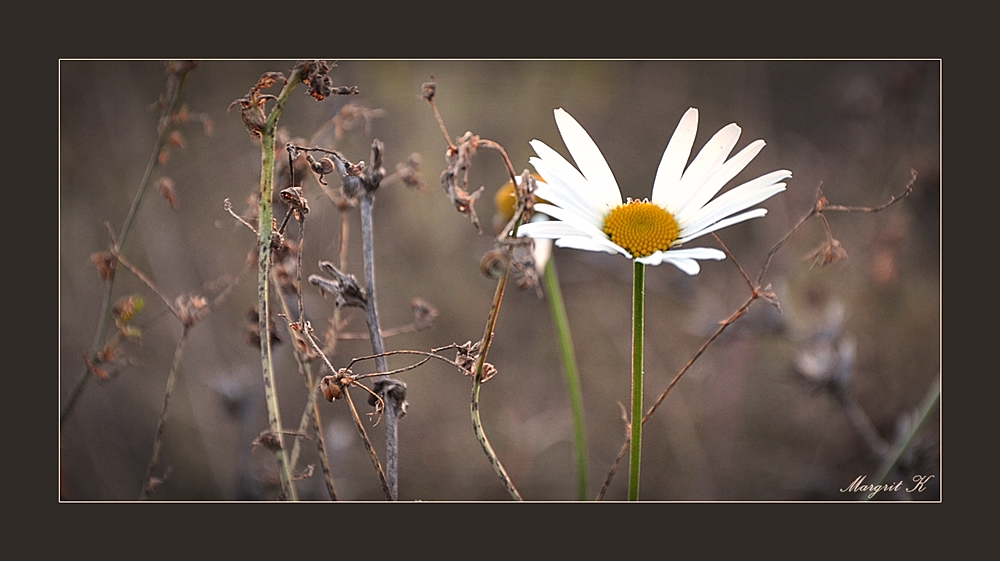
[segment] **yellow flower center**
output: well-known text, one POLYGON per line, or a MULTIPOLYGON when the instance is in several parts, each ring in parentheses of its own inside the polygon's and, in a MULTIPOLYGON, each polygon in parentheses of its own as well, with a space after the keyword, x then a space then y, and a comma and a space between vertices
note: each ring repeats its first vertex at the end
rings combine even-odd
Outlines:
POLYGON ((502 217, 504 221, 509 221, 514 213, 516 200, 513 182, 509 181, 497 191, 494 201, 498 214, 502 217))
POLYGON ((613 242, 626 250, 635 258, 645 257, 657 251, 665 251, 678 237, 679 229, 673 216, 663 208, 648 201, 639 201, 629 199, 626 203, 613 208, 604 221, 603 230, 613 242))

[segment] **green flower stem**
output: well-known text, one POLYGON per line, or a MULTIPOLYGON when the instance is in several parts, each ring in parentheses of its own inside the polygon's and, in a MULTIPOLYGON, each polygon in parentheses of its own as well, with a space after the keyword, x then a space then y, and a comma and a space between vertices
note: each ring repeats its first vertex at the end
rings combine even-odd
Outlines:
POLYGON ((643 376, 643 308, 644 286, 644 264, 634 260, 633 305, 632 378, 632 399, 630 431, 630 455, 628 501, 638 501, 639 491, 639 473, 641 448, 643 376))
MULTIPOLYGON (((889 475, 897 467, 902 456, 910 447, 921 429, 930 417, 940 401, 940 375, 935 380, 925 396, 917 413, 916 421, 905 438, 900 439, 895 448, 888 454, 875 479, 875 485, 879 485, 885 482, 889 475)), ((863 494, 863 500, 868 500, 868 496, 863 494)))
POLYGON ((275 139, 277 126, 283 107, 291 92, 302 79, 297 69, 287 81, 268 117, 261 135, 261 171, 258 222, 258 286, 259 330, 261 341, 261 365, 268 413, 269 429, 279 443, 275 453, 282 490, 282 498, 294 501, 298 499, 285 449, 273 369, 270 333, 269 279, 271 253, 272 209, 275 139))
POLYGON ((571 406, 574 428, 574 437, 576 453, 578 500, 583 501, 587 500, 586 466, 586 447, 583 418, 582 396, 574 348, 567 315, 556 270, 554 256, 550 256, 544 270, 544 280, 546 292, 557 335, 571 406))

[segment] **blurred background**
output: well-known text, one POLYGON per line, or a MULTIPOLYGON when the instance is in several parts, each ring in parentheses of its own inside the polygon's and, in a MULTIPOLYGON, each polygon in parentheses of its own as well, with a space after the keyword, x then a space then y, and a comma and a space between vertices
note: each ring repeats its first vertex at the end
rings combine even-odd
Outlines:
MULTIPOLYGON (((830 230, 847 256, 820 268, 810 257, 827 239, 821 219, 807 220, 774 255, 764 280, 776 294, 781 310, 758 300, 693 365, 644 427, 641 494, 644 501, 854 501, 858 494, 839 492, 863 474, 873 483, 888 447, 912 427, 914 413, 935 385, 940 366, 940 60, 863 61, 483 60, 343 60, 329 73, 334 85, 358 86, 359 94, 315 100, 299 85, 279 120, 285 138, 339 151, 351 161, 368 160, 373 138, 385 142, 385 169, 419 157, 421 186, 390 183, 378 190, 374 209, 376 281, 383 330, 412 322, 411 300, 422 297, 439 312, 433 328, 387 338, 386 349, 429 349, 481 339, 496 284, 479 267, 493 243, 493 196, 508 176, 498 152, 481 149, 473 159, 468 188, 486 187, 476 207, 483 235, 451 205, 440 185, 447 143, 420 86, 434 77, 438 110, 453 141, 467 131, 503 145, 518 173, 529 167, 530 139, 540 139, 568 157, 551 112, 561 106, 575 117, 600 146, 626 197, 648 197, 660 157, 682 113, 692 105, 701 111, 695 151, 722 126, 736 121, 743 133, 734 153, 759 137, 768 145, 729 186, 777 169, 793 171, 787 190, 766 202, 768 216, 723 230, 718 235, 753 280, 769 252, 813 207, 819 187, 832 204, 876 208, 903 191, 916 170, 912 194, 881 212, 827 213, 830 230)), ((62 60, 60 64, 60 409, 79 383, 98 322, 104 285, 90 257, 110 247, 109 231, 119 233, 155 145, 159 100, 168 82, 163 61, 62 60)), ((260 148, 229 103, 244 96, 264 72, 291 73, 295 60, 205 60, 186 79, 181 100, 192 116, 154 177, 122 252, 170 299, 187 294, 213 294, 213 284, 241 273, 256 236, 224 211, 225 198, 240 215, 259 185, 260 148)), ((166 476, 153 499, 199 501, 276 498, 274 455, 250 444, 267 427, 258 349, 247 344, 247 316, 257 303, 253 273, 191 330, 173 393, 157 473, 166 476)), ((115 280, 114 300, 139 294, 147 305, 133 323, 143 334, 108 380, 90 380, 59 429, 60 495, 62 500, 129 501, 139 497, 181 325, 154 293, 123 267, 115 280)), ((547 301, 535 292, 508 286, 488 359, 499 372, 481 388, 481 415, 490 442, 525 500, 575 501, 576 485, 570 405, 547 301)), ((619 256, 556 248, 555 259, 576 347, 584 403, 589 497, 596 496, 626 438, 621 409, 630 396, 631 266, 619 256)), ((408 388, 409 413, 399 422, 399 499, 406 501, 486 501, 510 499, 475 439, 469 413, 471 380, 438 360, 401 375, 408 388)), ((751 292, 732 261, 706 262, 693 278, 668 265, 646 268, 645 395, 648 407, 720 324, 744 303, 751 292)), ((320 401, 324 435, 339 499, 384 501, 381 487, 343 401, 320 401)), ((337 261, 341 213, 311 174, 300 179, 311 209, 305 227, 303 278, 318 272, 318 260, 337 261)), ((940 421, 936 407, 889 481, 934 474, 924 492, 879 494, 883 500, 939 500, 940 421)), ((283 427, 296 429, 308 394, 281 326, 274 359, 283 427)), ((300 499, 327 500, 313 441, 305 441, 300 465, 314 464, 316 475, 298 482, 300 499)), ((305 284, 305 311, 320 334, 334 312, 334 302, 305 284)), ((358 209, 350 210, 346 270, 363 280, 358 209)), ((338 368, 372 351, 367 339, 341 341, 330 361, 338 368)), ((624 500, 627 489, 627 459, 615 474, 604 500, 624 500)), ((342 310, 347 332, 365 332, 364 316, 357 310, 342 310)), ((368 425, 368 433, 384 458, 384 429, 368 425)), ((413 362, 405 357, 390 357, 393 369, 413 362)), ((351 367, 356 374, 374 370, 369 362, 351 367)))

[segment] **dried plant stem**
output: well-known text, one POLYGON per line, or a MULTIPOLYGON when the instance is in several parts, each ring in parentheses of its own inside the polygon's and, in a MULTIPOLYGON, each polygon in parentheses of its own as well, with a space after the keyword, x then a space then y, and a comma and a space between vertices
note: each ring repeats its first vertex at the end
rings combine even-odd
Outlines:
POLYGON ((486 356, 494 334, 494 330, 509 273, 510 259, 505 260, 504 270, 498 282, 486 327, 480 346, 480 353, 477 358, 473 378, 473 383, 471 403, 471 413, 474 431, 491 465, 511 497, 518 501, 523 500, 491 446, 482 426, 479 410, 479 398, 486 356))
MULTIPOLYGON (((301 418, 299 432, 306 433, 307 425, 311 422, 316 438, 318 453, 326 487, 331 500, 337 500, 337 495, 330 467, 325 445, 325 437, 322 427, 322 422, 317 401, 318 392, 310 363, 302 355, 296 351, 295 355, 307 389, 309 397, 301 418)), ((299 224, 299 235, 296 272, 296 292, 300 326, 305 325, 305 313, 302 295, 302 251, 304 240, 305 214, 301 214, 299 224)), ((301 439, 294 440, 290 464, 294 471, 297 462, 301 439)), ((287 315, 287 305, 283 298, 281 301, 287 315)), ((289 213, 294 212, 289 208, 289 213)))
MULTIPOLYGON (((390 492, 386 477, 380 462, 369 439, 351 398, 348 391, 345 388, 344 395, 349 405, 354 422, 359 434, 362 438, 364 445, 367 450, 378 475, 384 491, 388 499, 392 501, 392 496, 390 492)), ((320 348, 313 337, 311 331, 311 327, 307 324, 302 324, 302 332, 308 342, 319 355, 330 371, 336 373, 337 371, 329 361, 327 357, 320 348)))
MULTIPOLYGON (((299 370, 303 377, 309 397, 301 415, 298 432, 305 435, 310 427, 316 435, 316 444, 321 466, 324 476, 324 481, 331 500, 338 500, 326 451, 321 419, 317 401, 317 390, 311 364, 303 359, 304 352, 294 352, 295 357, 299 370)), ((302 307, 301 292, 301 251, 299 251, 299 260, 297 285, 299 310, 299 325, 304 325, 304 311, 302 307)), ((301 439, 296 438, 293 443, 289 463, 293 472, 297 464, 301 449, 301 439)), ((282 306, 285 318, 291 317, 287 302, 279 296, 279 301, 282 306)), ((298 335, 289 329, 289 335, 294 340, 298 335)), ((302 247, 301 235, 298 248, 302 247)))
POLYGON ((382 467, 378 457, 368 437, 349 392, 345 390, 344 394, 357 429, 362 436, 363 442, 372 462, 380 481, 384 493, 389 501, 395 500, 395 495, 391 490, 385 472, 382 467))
POLYGON ((163 405, 154 438, 153 449, 141 490, 139 500, 146 500, 158 485, 153 474, 156 466, 159 462, 159 456, 164 429, 167 417, 167 409, 176 381, 183 348, 188 337, 191 328, 212 309, 222 303, 234 286, 240 282, 249 271, 249 266, 245 268, 220 291, 210 306, 204 306, 192 311, 184 309, 180 303, 174 306, 147 276, 127 259, 114 247, 112 253, 117 262, 127 269, 143 282, 161 299, 168 309, 181 323, 183 327, 182 335, 176 347, 166 386, 163 405))
MULTIPOLYGON (((114 246, 114 251, 120 251, 124 244, 130 231, 131 225, 137 213, 151 180, 153 172, 159 165, 158 157, 170 132, 169 119, 180 105, 181 93, 185 81, 193 66, 184 65, 179 72, 171 74, 167 86, 166 100, 158 122, 158 134, 146 168, 133 201, 114 246)), ((109 318, 116 272, 116 268, 112 268, 111 275, 106 282, 99 319, 89 355, 92 359, 100 349, 109 318)), ((60 419, 60 426, 64 424, 92 375, 90 368, 85 368, 80 378, 62 409, 60 419)))
MULTIPOLYGON (((338 500, 328 456, 326 450, 321 418, 317 398, 319 392, 314 381, 310 363, 302 363, 303 374, 310 393, 300 421, 299 433, 305 434, 310 426, 316 435, 317 443, 317 450, 326 488, 331 500, 338 500)), ((300 447, 300 439, 295 439, 289 464, 294 468, 297 463, 300 447)))
MULTIPOLYGON (((509 274, 511 263, 511 250, 509 245, 505 251, 504 267, 497 284, 485 330, 479 346, 479 353, 476 359, 473 375, 473 384, 470 408, 474 431, 491 465, 511 497, 518 501, 523 500, 489 442, 482 425, 479 408, 479 402, 481 387, 484 380, 484 370, 487 355, 493 339, 495 327, 509 274)), ((525 203, 523 198, 519 196, 519 201, 512 220, 513 224, 509 229, 505 228, 504 232, 509 232, 510 237, 516 238, 517 231, 524 217, 525 203)), ((490 147, 497 149, 505 161, 513 183, 517 185, 510 161, 502 147, 491 142, 490 147)), ((526 171, 524 175, 524 181, 531 181, 526 171)))
POLYGON ((566 311, 557 274, 554 256, 550 256, 543 274, 547 297, 557 335, 570 401, 573 421, 577 480, 578 500, 583 501, 587 500, 586 444, 583 417, 582 396, 578 371, 568 317, 566 311))
POLYGON ((451 150, 455 150, 455 147, 451 140, 450 136, 437 108, 432 96, 430 97, 425 97, 433 111, 438 124, 446 142, 451 150))
MULTIPOLYGON (((325 445, 325 437, 323 433, 321 417, 317 401, 318 391, 311 364, 302 360, 296 352, 296 358, 300 372, 303 376, 309 396, 300 419, 298 433, 305 434, 310 427, 316 435, 317 451, 324 476, 324 482, 331 500, 338 500, 325 445)), ((297 464, 301 448, 300 439, 295 439, 289 460, 289 464, 293 470, 297 464)))
MULTIPOLYGON (((385 350, 377 312, 375 282, 373 240, 372 211, 374 203, 374 191, 366 190, 360 201, 360 208, 362 232, 362 246, 367 288, 366 318, 373 351, 375 355, 376 370, 381 374, 388 371, 384 354, 385 350)), ((383 396, 386 433, 386 473, 389 500, 396 500, 398 496, 398 420, 402 415, 394 399, 389 398, 387 389, 383 396)), ((376 381, 388 380, 383 376, 376 381)))
POLYGON ((169 374, 167 379, 163 402, 153 443, 153 449, 141 489, 139 500, 147 500, 155 489, 154 478, 154 472, 159 460, 165 424, 167 419, 168 407, 178 375, 180 360, 191 326, 189 325, 184 327, 181 337, 176 346, 169 374))
POLYGON ((884 210, 912 193, 918 175, 915 169, 910 169, 910 180, 900 194, 892 196, 889 201, 877 207, 859 207, 829 204, 823 195, 821 187, 817 189, 815 201, 812 209, 797 222, 786 235, 773 246, 766 257, 757 281, 758 285, 761 283, 772 258, 790 237, 810 218, 817 215, 822 217, 828 236, 831 237, 828 223, 823 213, 827 211, 852 212, 864 212, 875 213, 884 210))
POLYGON ((872 420, 865 412, 858 401, 849 393, 846 387, 838 386, 832 390, 833 397, 841 407, 849 423, 875 457, 881 459, 886 458, 889 452, 889 445, 879 434, 872 420))
POLYGON ((292 73, 279 95, 261 132, 261 174, 258 207, 258 287, 259 325, 262 373, 268 414, 268 426, 280 445, 274 451, 281 483, 281 497, 285 500, 297 500, 297 494, 285 449, 273 369, 270 330, 269 275, 271 258, 272 206, 275 154, 275 139, 277 126, 283 107, 291 92, 302 79, 297 68, 292 73))

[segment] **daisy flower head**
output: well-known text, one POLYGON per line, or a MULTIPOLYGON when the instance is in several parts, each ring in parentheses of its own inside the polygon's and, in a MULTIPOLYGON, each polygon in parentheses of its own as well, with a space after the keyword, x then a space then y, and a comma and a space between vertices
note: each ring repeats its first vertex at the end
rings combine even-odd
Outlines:
POLYGON ((561 108, 554 111, 556 123, 565 144, 576 164, 576 168, 556 151, 537 139, 530 142, 537 155, 528 160, 545 182, 538 182, 536 196, 550 202, 536 204, 534 209, 549 216, 555 220, 525 224, 518 229, 518 236, 555 240, 555 246, 619 254, 647 266, 669 262, 691 276, 701 271, 697 260, 726 258, 721 250, 706 247, 682 248, 683 244, 725 227, 767 214, 765 208, 747 209, 786 189, 783 180, 792 176, 789 170, 778 170, 749 181, 715 197, 724 186, 749 164, 765 145, 764 140, 756 140, 729 158, 742 130, 733 122, 715 134, 688 165, 697 130, 698 110, 692 107, 683 115, 664 152, 655 177, 650 200, 623 200, 614 176, 598 147, 579 123, 561 108))

